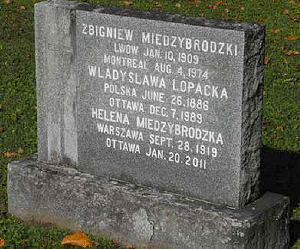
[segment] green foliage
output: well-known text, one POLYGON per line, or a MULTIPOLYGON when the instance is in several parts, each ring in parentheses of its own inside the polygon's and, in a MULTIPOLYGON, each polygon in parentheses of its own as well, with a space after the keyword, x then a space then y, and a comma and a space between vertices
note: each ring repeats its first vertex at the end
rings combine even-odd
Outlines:
MULTIPOLYGON (((149 10, 154 11, 169 12, 191 16, 214 18, 237 21, 266 23, 266 55, 270 60, 265 69, 264 103, 262 144, 267 146, 300 154, 300 56, 286 55, 289 50, 300 51, 299 40, 288 40, 283 38, 290 36, 296 36, 300 38, 300 7, 294 1, 268 0, 238 1, 228 0, 226 5, 213 0, 199 1, 176 0, 132 0, 132 4, 127 7, 145 11, 149 10), (288 9, 288 14, 284 14, 284 9, 288 9), (279 28, 279 32, 273 32, 279 28)), ((8 4, 1 0, 0 5, 0 104, 4 107, 0 112, 0 126, 4 127, 4 132, 0 133, 0 238, 6 239, 6 246, 19 246, 41 248, 59 248, 61 239, 70 232, 56 228, 27 225, 8 216, 7 212, 6 177, 7 170, 6 165, 12 160, 4 157, 5 152, 16 152, 20 148, 24 149, 24 154, 20 154, 19 158, 37 152, 35 63, 34 58, 33 4, 41 0, 13 0, 8 4)), ((81 2, 99 3, 105 5, 125 6, 122 0, 86 0, 81 2)), ((99 242, 102 248, 114 248, 111 242, 100 238, 90 237, 94 240, 99 242)), ((293 211, 292 219, 300 220, 300 207, 293 211)), ((298 241, 294 248, 300 248, 300 241, 298 241)))

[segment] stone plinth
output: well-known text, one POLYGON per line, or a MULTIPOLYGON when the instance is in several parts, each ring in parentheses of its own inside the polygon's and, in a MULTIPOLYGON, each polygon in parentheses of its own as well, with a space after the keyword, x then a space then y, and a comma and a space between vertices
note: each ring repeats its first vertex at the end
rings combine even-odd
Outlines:
POLYGON ((52 165, 38 162, 36 154, 29 158, 10 163, 8 167, 8 208, 10 213, 24 220, 34 220, 53 224, 74 230, 80 230, 105 236, 120 242, 124 245, 129 244, 139 247, 163 248, 214 249, 234 248, 239 249, 243 248, 252 249, 289 248, 289 218, 288 213, 289 199, 277 194, 267 193, 259 199, 242 209, 236 210, 218 206, 185 197, 127 183, 81 173, 72 168, 52 165))

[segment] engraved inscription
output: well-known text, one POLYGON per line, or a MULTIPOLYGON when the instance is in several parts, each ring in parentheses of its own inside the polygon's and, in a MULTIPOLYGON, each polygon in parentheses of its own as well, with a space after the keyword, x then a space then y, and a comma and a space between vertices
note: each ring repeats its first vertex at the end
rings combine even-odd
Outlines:
POLYGON ((210 37, 200 36, 189 34, 178 36, 175 31, 164 33, 148 32, 131 27, 102 25, 95 23, 81 23, 79 35, 90 40, 100 40, 101 48, 93 47, 97 54, 94 58, 86 60, 86 64, 81 65, 84 71, 84 76, 91 81, 95 90, 94 99, 94 105, 86 108, 90 118, 87 122, 92 123, 92 134, 101 134, 101 142, 111 152, 136 154, 147 160, 153 160, 166 163, 180 165, 200 172, 210 169, 213 160, 226 156, 223 150, 231 141, 224 132, 211 124, 223 122, 215 108, 225 107, 235 96, 231 95, 234 84, 229 81, 225 84, 216 80, 219 69, 206 62, 202 57, 208 54, 216 57, 224 57, 233 60, 241 53, 239 45, 225 38, 214 40, 210 37))

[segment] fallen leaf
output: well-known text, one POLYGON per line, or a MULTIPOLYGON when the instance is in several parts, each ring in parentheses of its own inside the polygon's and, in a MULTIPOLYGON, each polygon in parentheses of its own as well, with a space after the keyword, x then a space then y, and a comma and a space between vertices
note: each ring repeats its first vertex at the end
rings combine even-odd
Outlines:
POLYGON ((276 34, 280 32, 282 30, 278 29, 273 29, 272 32, 276 34))
POLYGON ((126 244, 125 249, 133 249, 135 248, 131 245, 127 245, 126 244))
POLYGON ((215 9, 217 9, 217 6, 215 5, 208 5, 208 8, 215 9))
POLYGON ((25 10, 25 6, 20 6, 21 11, 22 10, 25 10))
POLYGON ((195 6, 198 7, 198 5, 188 4, 186 5, 185 6, 185 7, 191 9, 189 8, 194 8, 195 6))
POLYGON ((246 9, 244 8, 246 7, 242 6, 239 8, 243 11, 246 9))
POLYGON ((298 16, 294 16, 290 18, 292 21, 297 22, 299 21, 299 17, 298 16))
POLYGON ((237 19, 239 18, 239 14, 238 13, 233 16, 237 19))
POLYGON ((290 50, 285 54, 290 55, 300 55, 300 52, 298 51, 292 50, 290 50))
POLYGON ((264 65, 267 65, 269 63, 270 59, 269 57, 265 56, 264 61, 264 65))
POLYGON ((0 238, 0 247, 4 246, 5 244, 5 240, 0 238))
POLYGON ((70 235, 65 236, 61 242, 61 245, 72 245, 84 247, 90 246, 90 240, 85 233, 81 232, 76 232, 70 235))
POLYGON ((276 129, 280 131, 283 131, 283 127, 281 126, 277 126, 276 129))
POLYGON ((218 5, 222 5, 226 6, 228 4, 224 1, 216 1, 215 4, 218 5))
POLYGON ((7 5, 10 4, 11 0, 5 0, 5 2, 7 5))
POLYGON ((288 36, 283 39, 288 40, 296 40, 299 38, 295 36, 288 36))
POLYGON ((99 246, 99 243, 98 243, 94 241, 91 242, 93 246, 99 246))
POLYGON ((18 153, 14 152, 5 152, 4 155, 4 157, 9 158, 17 157, 20 155, 18 153))
POLYGON ((133 4, 133 1, 123 1, 123 3, 122 1, 123 5, 127 5, 128 6, 133 4))
POLYGON ((181 8, 181 4, 180 3, 176 3, 175 6, 177 8, 181 8))
POLYGON ((289 14, 289 10, 288 9, 284 9, 283 14, 288 15, 289 14))
POLYGON ((4 130, 4 127, 0 126, 0 133, 4 132, 5 128, 4 130))
POLYGON ((18 154, 23 154, 24 153, 24 149, 20 148, 18 150, 18 154))
POLYGON ((1 103, 0 106, 0 110, 3 110, 3 107, 1 103))
POLYGON ((162 8, 162 4, 158 2, 156 2, 155 5, 156 8, 162 8))
POLYGON ((232 11, 231 10, 227 8, 223 10, 228 13, 232 11))

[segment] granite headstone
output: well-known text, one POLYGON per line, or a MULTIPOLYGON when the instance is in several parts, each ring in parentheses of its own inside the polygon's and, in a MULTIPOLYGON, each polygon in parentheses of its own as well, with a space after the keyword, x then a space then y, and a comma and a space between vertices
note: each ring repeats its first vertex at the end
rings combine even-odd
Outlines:
POLYGON ((76 11, 77 87, 78 100, 77 104, 78 132, 78 168, 83 171, 149 186, 209 201, 213 203, 239 207, 256 198, 258 194, 260 124, 261 116, 262 77, 264 41, 264 26, 255 24, 234 24, 224 27, 224 22, 213 26, 203 24, 203 20, 175 18, 167 22, 163 20, 153 20, 154 16, 143 14, 136 16, 125 16, 122 11, 107 14, 104 8, 96 12, 76 11), (252 49, 247 48, 248 43, 255 44, 252 49))

